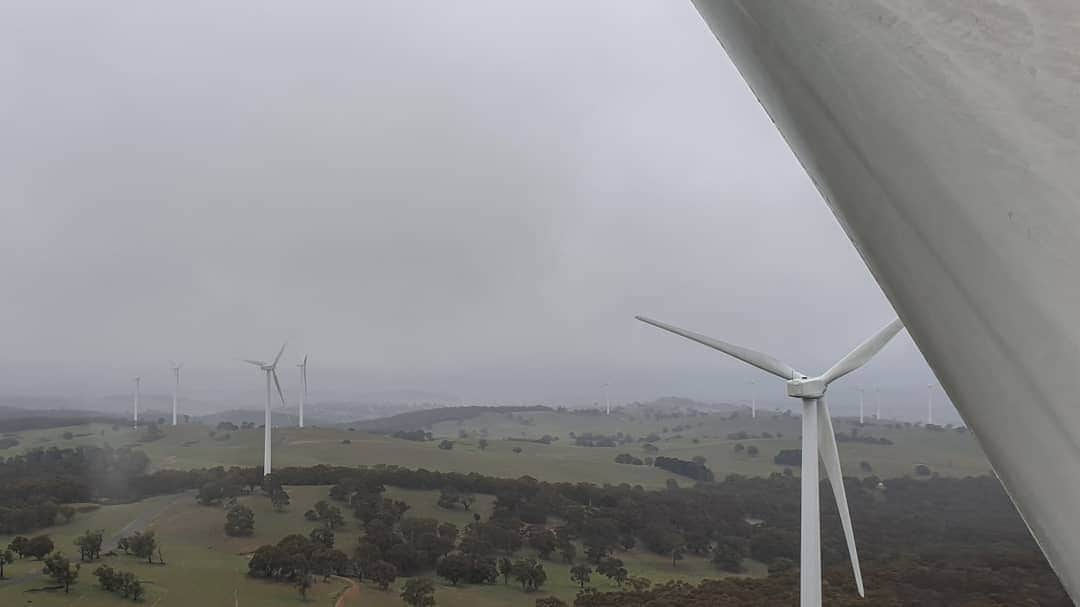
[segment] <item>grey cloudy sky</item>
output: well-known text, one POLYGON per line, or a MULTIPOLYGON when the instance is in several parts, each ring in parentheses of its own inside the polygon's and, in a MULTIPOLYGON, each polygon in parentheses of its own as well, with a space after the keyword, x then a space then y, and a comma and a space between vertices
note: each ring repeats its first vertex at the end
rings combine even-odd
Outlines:
MULTIPOLYGON (((592 402, 607 378, 617 400, 679 394, 714 400, 745 399, 751 372, 715 353, 632 321, 640 312, 731 341, 764 348, 807 370, 822 369, 892 317, 891 308, 798 164, 689 2, 463 1, 451 2, 9 3, 0 30, 9 52, 0 57, 0 272, 4 280, 1 394, 62 389, 25 370, 54 367, 93 376, 93 390, 116 390, 131 373, 160 368, 167 358, 183 358, 196 370, 235 369, 234 357, 270 356, 282 339, 290 339, 290 356, 308 350, 337 396, 402 386, 458 394, 467 400, 592 402)), ((905 334, 865 371, 863 383, 883 385, 917 411, 931 374, 905 334)), ((853 377, 836 399, 851 402, 853 377)))

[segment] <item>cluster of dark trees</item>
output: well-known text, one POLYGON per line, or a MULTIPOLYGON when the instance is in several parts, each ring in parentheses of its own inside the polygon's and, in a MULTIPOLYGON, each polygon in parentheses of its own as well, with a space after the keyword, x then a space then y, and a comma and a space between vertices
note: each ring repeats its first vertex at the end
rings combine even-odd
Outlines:
POLYGON ((119 449, 87 447, 69 449, 31 449, 23 454, 0 459, 0 534, 20 533, 55 524, 59 515, 69 519, 75 513, 63 503, 92 501, 101 498, 128 499, 137 494, 132 485, 134 479, 144 474, 149 462, 145 454, 125 448, 119 449))
POLYGON ((643 465, 646 463, 640 458, 638 458, 627 453, 621 453, 615 457, 615 463, 634 465, 643 465))
POLYGON ((325 534, 312 534, 315 539, 296 534, 287 536, 274 545, 265 545, 257 548, 249 562, 249 575, 253 577, 291 583, 297 586, 303 597, 312 584, 312 576, 320 575, 325 578, 331 575, 357 575, 353 563, 345 553, 333 547, 333 536, 331 532, 328 538, 325 534))
POLYGON ((697 461, 690 461, 672 457, 659 456, 654 459, 653 465, 658 468, 702 482, 711 482, 715 479, 712 472, 703 462, 697 461))
POLYGON ((104 590, 118 594, 125 598, 129 598, 134 601, 139 601, 145 593, 143 586, 134 573, 117 570, 107 565, 101 565, 95 569, 94 574, 98 579, 99 584, 104 590))
POLYGON ((859 434, 855 428, 851 433, 839 432, 836 433, 836 440, 839 442, 849 442, 879 445, 894 445, 893 441, 884 437, 876 437, 869 435, 859 434))
POLYGON ((392 433, 392 437, 400 439, 421 442, 429 441, 433 440, 432 433, 424 430, 403 430, 392 433))

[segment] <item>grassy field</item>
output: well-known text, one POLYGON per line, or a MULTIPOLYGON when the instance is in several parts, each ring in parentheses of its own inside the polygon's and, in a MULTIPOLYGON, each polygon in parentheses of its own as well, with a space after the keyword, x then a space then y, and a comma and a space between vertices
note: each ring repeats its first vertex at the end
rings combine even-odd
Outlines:
MULTIPOLYGON (((58 549, 77 557, 73 539, 88 529, 104 529, 107 540, 116 538, 131 521, 144 520, 146 529, 153 529, 161 540, 167 565, 149 564, 130 555, 105 556, 100 562, 136 573, 147 588, 146 605, 180 606, 293 605, 304 604, 290 585, 257 581, 246 577, 247 555, 260 545, 274 542, 291 533, 308 534, 314 525, 303 518, 303 512, 318 500, 327 498, 328 487, 287 487, 292 503, 288 513, 275 513, 264 496, 245 496, 239 500, 256 511, 256 532, 252 538, 230 538, 223 534, 224 508, 199 506, 191 494, 158 497, 131 504, 107 506, 76 517, 71 523, 39 531, 52 537, 58 549)), ((98 563, 87 564, 69 595, 59 590, 38 590, 49 585, 35 560, 23 559, 5 569, 9 581, 0 581, 0 604, 45 606, 78 605, 88 607, 126 604, 125 600, 100 590, 92 573, 98 563)), ((550 562, 545 564, 549 579, 542 592, 527 596, 515 585, 478 586, 454 588, 439 582, 439 605, 505 605, 552 594, 571 599, 577 590, 569 580, 569 566, 550 562)), ((668 559, 636 550, 619 554, 633 575, 644 575, 654 580, 679 579, 694 581, 719 574, 705 559, 689 557, 674 567, 668 559)), ((471 512, 440 509, 436 504, 439 492, 388 488, 387 496, 410 503, 409 516, 438 518, 462 526, 472 520, 471 512)), ((331 605, 346 585, 343 581, 318 582, 309 595, 309 603, 331 605)), ((357 605, 402 605, 395 589, 385 592, 365 585, 357 605)), ((350 520, 346 527, 336 532, 336 545, 349 552, 362 531, 350 520)), ((488 517, 493 501, 492 496, 479 496, 472 510, 488 517)), ((611 586, 606 579, 594 577, 593 585, 601 589, 611 586)), ((761 565, 747 561, 752 574, 763 574, 761 565)), ((0 537, 0 545, 7 545, 11 537, 0 537)))
MULTIPOLYGON (((730 474, 760 476, 783 470, 771 460, 781 449, 798 449, 800 428, 798 417, 763 415, 754 421, 745 415, 733 420, 720 415, 664 420, 649 420, 618 414, 610 416, 572 414, 563 412, 538 412, 522 414, 486 414, 466 421, 441 423, 430 429, 436 437, 456 441, 453 450, 438 450, 437 441, 417 442, 330 428, 283 428, 274 430, 274 466, 398 464, 407 467, 517 478, 525 474, 542 480, 554 481, 640 484, 648 488, 661 487, 672 475, 659 469, 613 463, 616 455, 625 452, 643 458, 642 444, 633 443, 611 448, 574 446, 570 432, 612 435, 619 432, 638 437, 657 432, 659 454, 687 459, 702 455, 718 479, 730 474), (735 443, 757 447, 761 453, 756 457, 734 452, 735 443), (774 437, 733 441, 726 437, 739 431, 760 437, 765 432, 774 437), (506 439, 536 439, 547 434, 559 439, 548 445, 506 439), (479 450, 476 440, 484 432, 490 444, 486 451, 479 450)), ((262 430, 246 430, 210 437, 208 428, 196 424, 164 428, 166 437, 148 443, 139 441, 145 432, 99 425, 20 432, 21 445, 0 452, 9 455, 28 447, 70 446, 82 444, 134 446, 146 452, 156 468, 183 468, 262 464, 262 430), (65 441, 63 433, 84 434, 65 441)), ((893 440, 892 446, 846 442, 838 446, 846 475, 893 477, 912 475, 914 464, 923 463, 942 476, 965 476, 989 473, 989 467, 973 436, 949 431, 929 431, 920 427, 891 428, 867 424, 860 433, 893 440), (870 473, 859 469, 863 461, 871 465, 870 473)), ((851 432, 851 420, 836 419, 837 431, 851 432)))

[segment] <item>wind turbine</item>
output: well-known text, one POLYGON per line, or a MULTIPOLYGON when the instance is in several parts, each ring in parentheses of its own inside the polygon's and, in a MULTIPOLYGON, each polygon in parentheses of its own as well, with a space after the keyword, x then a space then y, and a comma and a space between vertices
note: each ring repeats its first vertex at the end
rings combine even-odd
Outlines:
POLYGON ((606 406, 606 415, 610 415, 611 411, 611 407, 608 390, 609 384, 605 382, 603 386, 604 388, 604 394, 606 406))
POLYGON ((751 386, 752 397, 751 400, 751 407, 752 419, 756 419, 756 380, 750 378, 749 382, 751 386))
POLYGON ((928 408, 927 413, 927 420, 926 424, 928 426, 933 424, 933 392, 934 384, 930 383, 932 384, 927 384, 927 404, 928 408))
POLYGON ((177 426, 177 406, 180 387, 180 372, 184 364, 170 361, 171 368, 174 374, 175 380, 172 398, 172 425, 177 426))
POLYGON ((880 421, 881 417, 881 409, 880 388, 875 386, 875 394, 876 406, 875 419, 880 421))
POLYGON ((284 407, 285 401, 276 370, 277 365, 284 351, 286 344, 283 344, 277 355, 272 363, 248 359, 242 359, 247 363, 257 366, 266 373, 266 390, 264 436, 264 475, 271 475, 271 399, 272 395, 271 380, 276 388, 284 407))
POLYGON ((860 397, 859 404, 859 421, 860 425, 864 425, 864 402, 865 390, 863 387, 859 387, 858 389, 860 397))
POLYGON ((304 426, 304 408, 306 399, 308 383, 307 380, 307 366, 308 356, 306 353, 302 361, 302 362, 297 365, 300 371, 301 389, 299 401, 299 419, 298 426, 303 429, 304 426))
POLYGON ((809 377, 783 362, 766 354, 717 340, 637 315, 638 320, 715 349, 786 380, 788 396, 799 398, 803 401, 802 430, 801 517, 800 606, 805 607, 821 607, 821 567, 818 459, 807 454, 819 453, 835 497, 839 511, 859 596, 864 596, 863 584, 843 482, 834 431, 824 396, 829 385, 843 376, 860 368, 887 344, 902 328, 902 323, 896 318, 819 376, 809 377))
POLYGON ((141 376, 137 376, 133 377, 134 384, 133 407, 133 427, 138 428, 138 418, 139 406, 140 392, 141 376))

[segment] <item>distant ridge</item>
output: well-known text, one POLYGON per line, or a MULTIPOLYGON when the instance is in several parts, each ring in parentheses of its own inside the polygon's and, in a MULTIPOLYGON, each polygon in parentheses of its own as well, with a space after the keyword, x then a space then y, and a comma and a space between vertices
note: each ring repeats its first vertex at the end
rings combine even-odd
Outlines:
POLYGON ((523 412, 552 411, 551 407, 541 406, 464 406, 462 407, 444 407, 405 412, 387 417, 361 421, 342 425, 359 430, 377 433, 388 433, 421 429, 445 421, 455 421, 473 418, 486 413, 512 413, 523 412))

